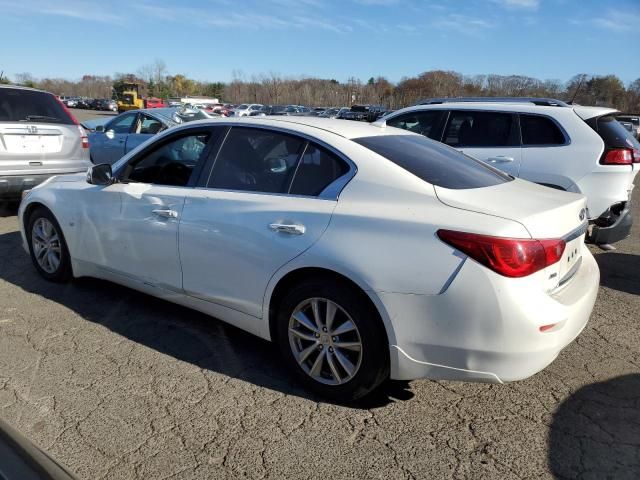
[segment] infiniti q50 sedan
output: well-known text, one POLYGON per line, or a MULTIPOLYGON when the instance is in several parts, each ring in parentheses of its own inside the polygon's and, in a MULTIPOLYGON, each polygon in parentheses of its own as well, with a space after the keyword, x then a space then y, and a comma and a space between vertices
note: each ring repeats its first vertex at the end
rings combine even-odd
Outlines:
POLYGON ((201 311, 278 344, 287 364, 304 385, 329 398, 348 401, 368 394, 386 379, 432 378, 500 383, 527 378, 547 366, 585 327, 595 301, 600 271, 583 241, 586 227, 585 197, 521 181, 423 136, 395 128, 311 117, 211 119, 190 123, 162 132, 113 164, 93 165, 86 174, 58 176, 28 192, 19 209, 23 241, 37 271, 51 282, 86 276, 103 278, 201 311))

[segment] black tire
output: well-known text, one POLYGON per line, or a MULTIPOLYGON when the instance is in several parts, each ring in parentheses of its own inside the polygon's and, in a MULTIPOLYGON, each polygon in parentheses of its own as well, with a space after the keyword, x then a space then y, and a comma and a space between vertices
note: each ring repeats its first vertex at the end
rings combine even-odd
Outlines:
POLYGON ((60 283, 68 281, 72 276, 72 271, 70 257, 65 239, 61 228, 54 216, 49 210, 43 207, 38 207, 30 214, 27 224, 26 237, 32 262, 40 275, 47 280, 60 283), (58 266, 54 271, 49 272, 42 268, 36 258, 34 251, 34 243, 33 232, 34 226, 39 219, 45 219, 49 221, 57 233, 59 239, 60 255, 60 261, 58 266))
POLYGON ((349 402, 365 397, 389 377, 389 346, 383 324, 377 312, 367 301, 364 294, 345 282, 340 282, 328 277, 305 281, 293 287, 281 301, 277 311, 277 341, 282 355, 288 367, 301 383, 309 389, 322 396, 338 402, 349 402), (344 383, 335 385, 328 385, 314 379, 299 365, 291 346, 289 338, 289 321, 296 308, 306 300, 319 297, 327 299, 341 307, 351 318, 357 327, 362 346, 360 366, 353 377, 344 383))

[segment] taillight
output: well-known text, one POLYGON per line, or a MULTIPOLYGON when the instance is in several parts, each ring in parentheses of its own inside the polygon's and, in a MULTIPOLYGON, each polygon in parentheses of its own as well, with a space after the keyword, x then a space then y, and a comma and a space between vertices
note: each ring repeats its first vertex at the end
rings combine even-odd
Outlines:
POLYGON ((66 105, 57 97, 54 94, 54 97, 63 109, 64 111, 69 117, 75 125, 79 125, 79 123, 72 113, 70 111, 66 105))
POLYGON ((88 136, 87 136, 85 131, 82 126, 78 124, 77 127, 79 131, 81 136, 82 148, 84 149, 88 149, 89 145, 88 136))
POLYGON ((625 148, 620 148, 616 149, 612 149, 607 152, 601 163, 605 165, 631 165, 634 161, 634 154, 633 150, 625 148))
POLYGON ((566 245, 565 241, 560 239, 546 239, 542 240, 495 237, 471 233, 446 230, 438 230, 437 235, 444 242, 466 254, 475 260, 499 274, 507 277, 516 278, 528 276, 557 262, 561 259, 566 245))
POLYGON ((640 163, 640 150, 636 149, 634 149, 633 152, 633 163, 640 163))

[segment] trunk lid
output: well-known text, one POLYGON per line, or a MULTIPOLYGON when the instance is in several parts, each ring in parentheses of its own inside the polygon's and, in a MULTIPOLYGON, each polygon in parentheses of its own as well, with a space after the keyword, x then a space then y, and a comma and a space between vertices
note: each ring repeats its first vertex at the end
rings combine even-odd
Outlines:
MULTIPOLYGON (((451 207, 509 219, 523 225, 534 239, 565 239, 566 246, 561 259, 544 270, 543 287, 548 291, 555 289, 568 281, 580 267, 587 224, 586 209, 586 197, 580 194, 572 193, 541 186, 527 181, 516 179, 512 181, 485 188, 455 190, 434 186, 437 197, 443 203, 451 207)), ((492 231, 485 234, 491 235, 492 231)))

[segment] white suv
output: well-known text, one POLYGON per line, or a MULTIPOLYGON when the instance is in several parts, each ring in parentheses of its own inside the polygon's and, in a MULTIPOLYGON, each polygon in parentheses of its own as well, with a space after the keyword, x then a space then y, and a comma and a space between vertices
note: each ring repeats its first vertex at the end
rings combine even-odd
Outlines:
POLYGON ((570 105, 558 100, 535 98, 449 98, 424 100, 417 105, 396 111, 380 119, 378 123, 413 131, 445 143, 469 155, 489 163, 513 176, 558 189, 585 194, 588 198, 589 240, 597 244, 610 244, 628 237, 632 223, 632 217, 629 213, 633 180, 640 166, 640 143, 614 118, 619 112, 610 108, 570 105))

